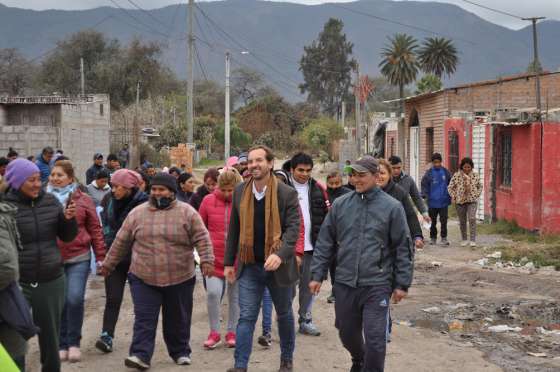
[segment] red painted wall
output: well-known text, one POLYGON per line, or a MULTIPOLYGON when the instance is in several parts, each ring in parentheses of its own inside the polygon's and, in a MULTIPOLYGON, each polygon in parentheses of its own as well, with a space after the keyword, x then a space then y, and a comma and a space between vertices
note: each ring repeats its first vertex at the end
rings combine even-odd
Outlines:
POLYGON ((545 233, 560 233, 560 123, 545 123, 544 128, 544 139, 543 148, 544 150, 542 180, 543 184, 542 223, 542 231, 545 233))
MULTIPOLYGON (((459 157, 458 162, 460 163, 461 159, 467 155, 467 147, 466 145, 467 139, 465 131, 466 124, 464 119, 458 118, 447 118, 444 123, 444 166, 448 169, 450 169, 449 154, 450 154, 449 133, 452 131, 456 131, 458 137, 459 147, 459 157)), ((470 147, 468 148, 472 149, 472 133, 469 133, 468 139, 469 137, 470 147)))

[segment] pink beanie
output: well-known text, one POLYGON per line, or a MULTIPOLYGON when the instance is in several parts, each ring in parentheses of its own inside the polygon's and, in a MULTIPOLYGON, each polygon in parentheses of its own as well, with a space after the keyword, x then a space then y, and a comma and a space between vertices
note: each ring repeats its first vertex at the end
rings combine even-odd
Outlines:
POLYGON ((129 189, 135 188, 139 187, 142 180, 141 176, 138 173, 128 169, 119 169, 111 176, 110 181, 112 185, 119 185, 129 189))
POLYGON ((237 156, 233 156, 228 158, 226 163, 226 167, 232 167, 237 164, 238 164, 238 158, 237 156))

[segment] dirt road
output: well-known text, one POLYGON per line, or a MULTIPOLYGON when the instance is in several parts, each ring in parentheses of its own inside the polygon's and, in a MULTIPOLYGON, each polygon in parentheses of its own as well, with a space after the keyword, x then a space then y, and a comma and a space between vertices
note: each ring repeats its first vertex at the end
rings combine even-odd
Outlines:
MULTIPOLYGON (((417 255, 415 281, 408 298, 401 304, 393 307, 394 328, 392 341, 388 347, 387 371, 424 371, 428 372, 461 371, 559 371, 560 342, 558 334, 543 335, 537 332, 540 325, 560 323, 560 308, 556 301, 560 296, 560 276, 556 273, 538 273, 530 275, 526 273, 484 268, 472 262, 484 255, 481 249, 474 250, 453 245, 449 247, 430 247, 417 255), (488 331, 488 327, 500 324, 523 327, 523 332, 495 333, 488 331), (529 353, 544 353, 545 357, 532 357, 529 353)), ((94 278, 89 282, 82 344, 83 362, 63 365, 63 372, 92 371, 126 371, 122 360, 126 357, 131 336, 133 314, 128 290, 118 326, 114 353, 102 355, 93 346, 100 330, 104 296, 102 279, 94 278)), ((319 338, 297 335, 295 359, 296 371, 348 371, 350 367, 349 356, 340 344, 334 325, 334 308, 326 300, 329 289, 327 284, 314 305, 314 319, 323 333, 319 338)), ((151 371, 189 371, 222 372, 233 365, 233 350, 222 348, 212 351, 203 350, 202 345, 208 332, 204 289, 199 281, 195 293, 195 307, 192 326, 193 365, 188 367, 175 366, 167 355, 161 334, 159 332, 151 371)), ((251 360, 250 371, 277 371, 279 358, 278 335, 274 334, 275 342, 269 351, 256 345, 251 360)), ((28 355, 29 371, 39 371, 37 347, 33 341, 28 355)), ((497 237, 480 237, 483 245, 490 246, 496 243, 497 237)), ((452 241, 456 241, 457 226, 451 222, 452 241)))

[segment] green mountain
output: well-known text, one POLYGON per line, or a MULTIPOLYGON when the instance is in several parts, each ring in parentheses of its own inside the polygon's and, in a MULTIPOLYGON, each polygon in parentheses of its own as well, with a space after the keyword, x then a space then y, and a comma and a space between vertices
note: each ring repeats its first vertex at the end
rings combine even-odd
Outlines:
MULTIPOLYGON (((501 75, 524 72, 532 59, 532 36, 530 27, 515 31, 489 22, 454 5, 432 2, 366 0, 342 4, 326 4, 311 6, 255 0, 230 0, 197 3, 194 26, 198 54, 195 71, 198 78, 223 80, 225 50, 231 51, 233 57, 232 68, 242 65, 252 66, 262 72, 273 85, 290 99, 296 99, 298 92, 297 85, 301 80, 298 63, 304 46, 316 37, 329 17, 335 17, 343 20, 348 39, 354 43, 354 53, 359 62, 362 74, 378 75, 379 53, 388 36, 398 32, 406 32, 420 39, 436 35, 452 38, 460 52, 460 64, 455 75, 445 85, 495 78, 501 75)), ((20 49, 29 59, 42 56, 54 47, 56 42, 81 29, 94 28, 125 43, 136 36, 150 40, 157 40, 167 45, 163 60, 181 77, 186 76, 186 51, 187 5, 179 4, 149 11, 104 7, 81 11, 64 11, 58 10, 36 11, 0 6, 0 48, 14 47, 20 49)), ((541 62, 546 70, 557 70, 560 66, 560 48, 556 47, 560 36, 560 21, 546 21, 539 24, 539 35, 541 62)))

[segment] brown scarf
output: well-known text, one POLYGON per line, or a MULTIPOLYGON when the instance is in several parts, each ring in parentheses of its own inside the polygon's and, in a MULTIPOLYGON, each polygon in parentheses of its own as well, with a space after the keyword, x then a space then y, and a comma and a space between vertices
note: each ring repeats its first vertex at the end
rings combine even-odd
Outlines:
MULTIPOLYGON (((245 264, 250 264, 255 262, 254 249, 254 203, 253 184, 254 180, 251 178, 245 185, 240 203, 240 222, 239 259, 245 264)), ((278 183, 276 177, 271 175, 266 187, 265 198, 265 259, 278 251, 282 243, 281 238, 282 233, 278 203, 278 183)))

